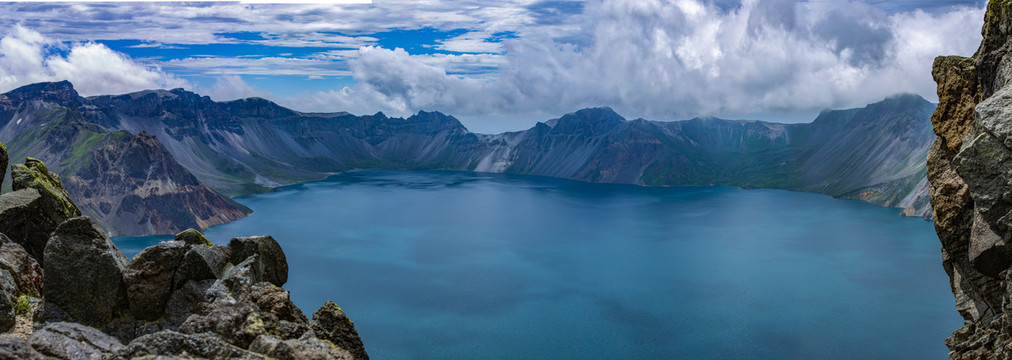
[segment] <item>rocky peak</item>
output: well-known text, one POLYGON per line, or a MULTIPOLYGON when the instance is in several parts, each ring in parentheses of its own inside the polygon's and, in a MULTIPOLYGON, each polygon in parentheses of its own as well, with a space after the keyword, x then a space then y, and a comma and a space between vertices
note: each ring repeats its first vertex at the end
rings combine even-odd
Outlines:
POLYGON ((27 85, 20 87, 3 95, 8 98, 23 101, 34 100, 54 103, 68 107, 75 107, 81 105, 82 99, 69 81, 61 81, 57 82, 46 82, 27 85))
POLYGON ((604 134, 625 122, 624 118, 609 107, 592 108, 582 109, 574 113, 567 114, 557 120, 553 127, 553 133, 588 135, 592 136, 604 134))
POLYGON ((294 116, 296 112, 281 106, 269 100, 257 97, 251 97, 232 101, 224 103, 225 106, 232 110, 232 113, 240 117, 246 117, 271 119, 294 116))
POLYGON ((466 130, 462 124, 453 116, 446 115, 437 111, 431 112, 419 111, 419 112, 406 119, 405 122, 418 124, 418 129, 423 132, 432 133, 443 131, 466 130))

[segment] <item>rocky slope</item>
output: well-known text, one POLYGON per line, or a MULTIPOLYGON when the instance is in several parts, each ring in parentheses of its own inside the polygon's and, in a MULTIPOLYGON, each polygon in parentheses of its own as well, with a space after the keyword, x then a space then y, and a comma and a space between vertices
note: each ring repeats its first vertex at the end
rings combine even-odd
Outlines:
POLYGON ((608 108, 584 109, 521 131, 491 135, 471 133, 453 117, 436 112, 421 112, 408 118, 390 118, 381 113, 357 117, 346 113, 300 113, 258 98, 219 103, 182 89, 147 91, 117 96, 79 97, 68 82, 29 85, 0 97, 0 138, 18 149, 15 158, 31 154, 51 164, 66 180, 68 189, 83 211, 116 234, 172 233, 188 227, 204 227, 243 217, 245 209, 213 192, 235 195, 247 194, 290 183, 320 179, 334 172, 367 168, 452 169, 552 176, 586 181, 654 185, 718 185, 776 188, 817 192, 903 208, 906 215, 930 217, 923 160, 934 136, 928 119, 935 105, 913 95, 897 96, 861 109, 826 111, 810 124, 786 124, 709 118, 670 122, 625 119, 608 108))
POLYGON ((972 58, 952 56, 940 57, 935 60, 932 72, 938 85, 939 105, 932 118, 936 139, 929 154, 927 167, 936 229, 942 244, 943 263, 956 299, 956 308, 965 320, 965 325, 945 341, 950 349, 949 359, 1012 359, 1012 303, 1009 298, 1012 294, 1012 249, 1007 245, 1011 234, 1012 204, 1012 134, 1012 89, 1008 85, 1012 72, 1012 47, 1012 1, 990 1, 987 8, 982 43, 972 58))
MULTIPOLYGON (((288 279, 288 264, 279 243, 269 236, 235 238, 226 246, 213 245, 196 230, 188 230, 167 241, 145 249, 132 259, 127 259, 92 220, 81 215, 58 176, 49 171, 41 161, 30 159, 24 164, 14 164, 12 191, 0 194, 0 333, 0 359, 89 359, 178 358, 305 359, 369 359, 352 322, 337 305, 328 301, 308 319, 290 300, 289 293, 281 287, 288 279)), ((0 159, 6 158, 6 151, 0 151, 0 159)))
POLYGON ((170 153, 153 137, 144 133, 133 134, 108 128, 108 123, 90 113, 92 106, 77 94, 68 82, 31 84, 0 96, 0 140, 11 145, 13 158, 34 157, 52 165, 52 170, 62 176, 71 197, 77 201, 83 213, 95 219, 109 233, 120 235, 134 235, 175 233, 188 228, 204 228, 244 217, 249 210, 205 186, 185 168, 178 164, 170 153))

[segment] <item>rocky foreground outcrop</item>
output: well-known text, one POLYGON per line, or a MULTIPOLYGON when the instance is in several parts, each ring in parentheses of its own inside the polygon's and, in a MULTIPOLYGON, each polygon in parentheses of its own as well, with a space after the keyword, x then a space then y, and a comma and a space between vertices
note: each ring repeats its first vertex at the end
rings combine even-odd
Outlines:
MULTIPOLYGON (((128 359, 132 358, 369 359, 362 342, 349 318, 333 302, 326 303, 309 318, 291 302, 288 292, 281 287, 288 280, 288 263, 279 243, 270 236, 235 238, 226 246, 214 245, 195 230, 186 230, 170 240, 147 248, 128 260, 92 220, 83 216, 67 195, 60 178, 48 170, 41 161, 30 159, 13 167, 15 191, 0 194, 0 333, 0 359, 128 359)), ((6 151, 0 145, 0 158, 6 158, 6 151)))
POLYGON ((1012 89, 1009 85, 1012 74, 1012 2, 1004 0, 989 2, 982 31, 983 41, 973 57, 944 56, 936 59, 932 71, 938 86, 939 104, 931 120, 937 137, 926 161, 936 230, 942 244, 943 266, 949 277, 957 308, 966 323, 945 341, 950 350, 949 359, 1012 359, 1012 268, 1012 166, 1012 89))

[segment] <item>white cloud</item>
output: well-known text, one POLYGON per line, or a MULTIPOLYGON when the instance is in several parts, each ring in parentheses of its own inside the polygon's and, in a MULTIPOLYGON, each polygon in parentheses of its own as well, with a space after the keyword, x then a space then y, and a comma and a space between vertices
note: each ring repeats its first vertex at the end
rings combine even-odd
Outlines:
POLYGON ((118 93, 156 88, 166 88, 188 86, 187 82, 165 73, 156 67, 141 65, 101 44, 91 43, 74 44, 63 51, 56 51, 58 45, 37 32, 21 26, 15 26, 9 34, 0 40, 0 91, 6 91, 35 82, 69 80, 82 95, 90 95, 118 93))
POLYGON ((271 99, 276 97, 273 93, 256 88, 245 82, 240 76, 234 75, 220 75, 216 81, 207 92, 206 95, 217 101, 225 101, 253 97, 257 97, 271 99))
POLYGON ((204 57, 191 57, 180 59, 175 59, 163 62, 164 66, 169 69, 213 75, 222 73, 248 75, 285 75, 308 76, 348 76, 352 74, 347 70, 348 64, 322 59, 312 59, 288 57, 231 57, 208 56, 204 57))
POLYGON ((401 51, 368 48, 358 57, 349 60, 354 78, 361 83, 342 97, 369 97, 368 103, 380 102, 385 110, 400 112, 427 109, 464 115, 524 113, 544 111, 564 112, 587 106, 609 105, 628 115, 667 119, 701 115, 742 114, 860 106, 902 92, 915 93, 933 101, 936 91, 929 72, 934 56, 945 54, 971 55, 980 40, 983 9, 962 7, 931 13, 919 11, 889 14, 860 2, 836 2, 744 1, 741 7, 727 11, 692 0, 614 0, 589 3, 586 8, 584 31, 591 34, 586 44, 576 45, 532 33, 503 43, 504 50, 497 77, 484 82, 447 74, 448 65, 433 64, 431 56, 413 56, 401 51))

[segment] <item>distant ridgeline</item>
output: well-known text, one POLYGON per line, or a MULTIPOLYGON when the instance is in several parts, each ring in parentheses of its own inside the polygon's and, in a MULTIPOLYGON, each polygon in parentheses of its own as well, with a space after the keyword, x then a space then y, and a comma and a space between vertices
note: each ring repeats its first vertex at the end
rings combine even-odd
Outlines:
POLYGON ((521 131, 492 135, 471 133, 453 117, 436 112, 421 112, 406 119, 386 117, 383 113, 358 117, 347 113, 300 113, 259 98, 217 102, 182 89, 146 91, 116 96, 80 97, 69 82, 31 84, 0 96, 0 139, 12 149, 11 158, 37 157, 63 178, 68 191, 85 215, 93 217, 112 234, 174 233, 190 227, 207 227, 247 216, 249 210, 220 194, 231 196, 265 191, 280 185, 321 179, 332 173, 355 169, 447 169, 539 175, 598 182, 650 185, 718 185, 773 188, 818 192, 833 196, 860 199, 885 206, 905 208, 903 214, 930 217, 926 188, 925 157, 934 138, 929 117, 936 106, 915 95, 896 96, 860 109, 825 111, 811 124, 787 124, 702 118, 673 122, 626 120, 608 108, 584 109, 521 131))

